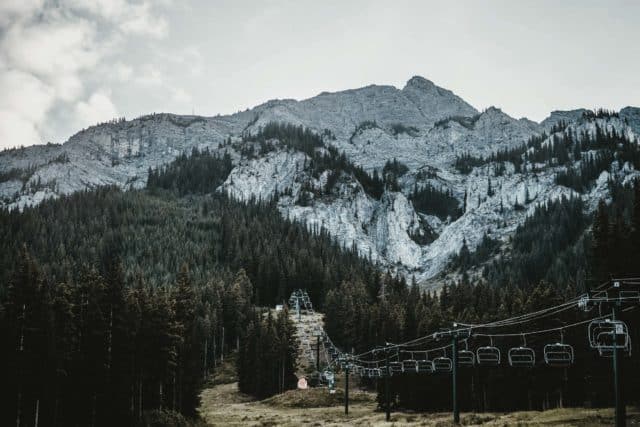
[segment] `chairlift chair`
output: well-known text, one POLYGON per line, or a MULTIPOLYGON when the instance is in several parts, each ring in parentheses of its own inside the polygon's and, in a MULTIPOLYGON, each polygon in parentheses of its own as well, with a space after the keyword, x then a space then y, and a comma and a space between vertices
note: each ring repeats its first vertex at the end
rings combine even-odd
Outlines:
POLYGON ((451 372, 452 368, 452 362, 450 358, 446 357, 446 352, 447 351, 443 350, 443 356, 434 358, 433 361, 433 371, 437 373, 442 373, 451 372))
POLYGON ((527 368, 535 366, 535 351, 531 348, 526 346, 526 340, 523 334, 523 345, 518 347, 514 347, 508 350, 508 357, 509 365, 513 367, 523 367, 527 368))
POLYGON ((600 350, 611 350, 615 348, 624 350, 630 347, 629 341, 630 341, 627 325, 623 321, 607 319, 600 319, 591 321, 588 328, 589 342, 591 347, 600 350))
POLYGON ((416 373, 418 372, 417 367, 417 361, 414 359, 408 359, 403 361, 402 362, 402 372, 405 373, 416 373))
POLYGON ((417 373, 433 373, 434 371, 433 363, 432 361, 427 359, 422 359, 424 360, 417 360, 416 369, 417 373))
MULTIPOLYGON (((600 356, 603 357, 613 357, 614 353, 614 348, 599 348, 598 351, 600 356)), ((623 348, 618 348, 618 352, 619 351, 626 353, 627 356, 631 356, 632 350, 632 345, 630 337, 627 343, 627 345, 623 348)))
POLYGON ((465 346, 465 350, 458 350, 458 356, 457 358, 458 366, 465 367, 473 367, 475 363, 475 356, 473 352, 468 350, 467 339, 464 340, 465 346))
POLYGON ((567 367, 574 363, 574 351, 572 346, 564 343, 555 343, 553 344, 546 344, 543 350, 545 363, 549 366, 556 367, 567 367))
POLYGON ((560 367, 562 368, 570 366, 574 361, 574 351, 572 346, 564 343, 564 335, 562 330, 560 330, 560 342, 545 345, 543 349, 544 359, 546 365, 553 367, 560 367))
POLYGON ((393 361, 389 363, 389 369, 390 375, 394 375, 401 374, 403 371, 402 367, 402 363, 398 361, 393 361))
POLYGON ((494 338, 490 337, 490 346, 485 346, 479 347, 476 351, 476 359, 478 364, 484 366, 498 366, 501 361, 501 353, 499 348, 493 346, 493 339, 494 338))

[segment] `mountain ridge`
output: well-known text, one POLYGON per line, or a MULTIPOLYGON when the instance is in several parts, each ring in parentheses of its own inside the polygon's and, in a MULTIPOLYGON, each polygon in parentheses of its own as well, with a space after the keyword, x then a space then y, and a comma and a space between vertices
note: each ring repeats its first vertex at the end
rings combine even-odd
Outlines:
POLYGON ((3 208, 20 209, 48 198, 105 185, 116 185, 122 188, 144 188, 148 171, 168 163, 181 154, 196 149, 229 154, 234 166, 227 180, 218 188, 241 200, 279 196, 278 208, 283 216, 303 221, 310 227, 323 227, 344 246, 353 246, 383 266, 427 282, 445 273, 451 258, 466 244, 473 250, 487 234, 504 243, 536 205, 563 196, 581 196, 592 210, 599 199, 607 196, 606 181, 611 177, 636 176, 636 168, 610 164, 584 195, 556 183, 558 173, 570 167, 581 167, 581 159, 564 164, 525 162, 524 171, 519 165, 522 159, 573 135, 595 135, 600 128, 636 140, 640 126, 640 108, 629 107, 610 115, 585 110, 555 111, 539 124, 525 118, 514 119, 495 106, 480 112, 460 97, 422 77, 414 76, 402 87, 372 85, 331 93, 325 92, 304 100, 272 100, 233 115, 209 117, 163 113, 144 116, 129 121, 119 120, 87 128, 73 135, 65 144, 30 147, 0 152, 0 198, 3 208), (318 139, 316 151, 306 152, 294 147, 277 145, 272 149, 257 140, 261 131, 271 123, 284 123, 312 130, 318 139), (439 218, 431 213, 417 211, 411 198, 426 185, 450 195, 462 209, 460 217, 439 218), (315 177, 310 165, 321 158, 313 153, 330 149, 343 154, 351 169, 341 172, 325 170, 315 177), (358 167, 385 183, 382 197, 371 196, 351 171, 358 167), (391 160, 402 166, 403 172, 384 172, 391 160), (496 153, 513 153, 510 159, 496 159, 496 153), (461 159, 468 159, 468 169, 457 169, 461 159), (338 176, 335 186, 325 190, 332 176, 338 176), (538 138, 538 145, 520 149, 538 138), (428 244, 425 236, 436 236, 428 244))

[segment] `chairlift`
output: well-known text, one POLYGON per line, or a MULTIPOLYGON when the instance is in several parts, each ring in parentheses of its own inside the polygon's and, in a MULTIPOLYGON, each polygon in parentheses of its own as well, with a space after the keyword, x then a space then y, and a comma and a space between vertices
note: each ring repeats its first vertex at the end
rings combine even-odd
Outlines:
POLYGON ((432 361, 425 358, 426 359, 416 361, 416 369, 417 373, 433 373, 434 371, 433 363, 432 361))
POLYGON ((493 339, 494 338, 490 337, 490 346, 485 346, 479 347, 476 351, 476 359, 478 364, 484 366, 496 366, 500 364, 501 360, 501 353, 499 348, 493 346, 493 339))
POLYGON ((523 341, 523 345, 518 347, 514 347, 508 350, 508 357, 509 365, 513 367, 535 367, 535 351, 531 348, 526 346, 526 339, 523 333, 522 337, 523 341))
POLYGON ((551 344, 546 344, 543 349, 545 364, 552 367, 560 367, 562 368, 567 367, 574 363, 574 351, 572 346, 564 343, 564 336, 562 330, 560 332, 561 338, 560 342, 551 344))
POLYGON ((403 367, 401 362, 397 361, 393 361, 389 363, 389 373, 390 375, 394 375, 401 374, 403 371, 403 367))
POLYGON ((589 342, 591 347, 600 350, 611 350, 615 348, 624 350, 630 347, 630 340, 627 326, 623 321, 607 319, 599 319, 591 321, 588 328, 589 342))
MULTIPOLYGON (((614 348, 599 348, 598 351, 600 356, 603 357, 613 357, 614 353, 614 348)), ((618 350, 627 354, 627 356, 631 356, 632 350, 632 345, 630 337, 627 343, 627 345, 623 348, 618 348, 618 350)))
POLYGON ((450 358, 446 357, 446 350, 443 349, 443 356, 439 357, 433 359, 433 371, 437 373, 442 373, 451 372, 452 368, 452 362, 450 358))
POLYGON ((417 361, 414 359, 408 359, 403 361, 402 362, 402 372, 405 373, 416 373, 418 372, 417 367, 417 361))
POLYGON ((466 338, 464 341, 465 346, 465 350, 458 350, 458 354, 457 358, 458 366, 465 367, 473 367, 475 363, 475 356, 473 352, 468 350, 468 344, 466 338))

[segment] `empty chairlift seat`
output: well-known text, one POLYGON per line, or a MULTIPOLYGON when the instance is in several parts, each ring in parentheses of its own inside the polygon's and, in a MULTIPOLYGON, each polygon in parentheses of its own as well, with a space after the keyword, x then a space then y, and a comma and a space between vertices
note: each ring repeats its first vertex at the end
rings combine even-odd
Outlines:
POLYGON ((510 366, 515 367, 535 367, 535 351, 531 348, 522 346, 520 347, 515 347, 510 349, 508 353, 508 357, 510 366))
POLYGON ((614 348, 619 352, 628 356, 631 356, 632 348, 632 344, 630 336, 624 347, 605 347, 598 348, 599 355, 602 357, 614 357, 614 348))
POLYGON ((405 373, 417 373, 417 361, 413 359, 408 359, 403 361, 402 362, 402 372, 405 373))
POLYGON ((390 375, 397 375, 402 373, 403 371, 402 367, 402 363, 398 361, 394 361, 389 363, 389 367, 390 375))
POLYGON ((431 360, 424 359, 422 360, 417 360, 416 367, 417 374, 418 373, 432 373, 434 372, 433 363, 431 360))
POLYGON ((630 350, 630 339, 627 326, 624 322, 617 320, 601 319, 590 322, 588 330, 590 346, 602 352, 603 351, 613 350, 614 348, 624 350, 630 350))
POLYGON ((452 368, 452 360, 446 356, 446 352, 447 351, 443 350, 443 356, 434 358, 433 361, 433 369, 435 373, 444 373, 451 372, 452 368))
POLYGON ((467 342, 465 339, 465 350, 459 350, 457 360, 458 358, 458 366, 463 367, 473 367, 475 363, 475 356, 473 352, 468 350, 467 342))
POLYGON ((436 373, 444 373, 451 372, 452 368, 452 362, 450 358, 446 357, 438 357, 433 359, 433 371, 436 373))
POLYGON ((556 343, 552 344, 546 344, 543 348, 545 364, 552 367, 567 367, 574 363, 574 351, 572 346, 564 343, 556 343))
POLYGON ((535 355, 535 351, 531 348, 526 346, 526 340, 523 334, 523 345, 518 347, 514 347, 509 350, 508 354, 508 358, 510 366, 515 367, 523 367, 527 368, 534 367, 536 358, 535 355))
POLYGON ((501 361, 501 353, 499 349, 493 345, 493 341, 491 338, 491 342, 489 346, 478 347, 476 351, 476 360, 479 365, 484 366, 498 366, 501 361))

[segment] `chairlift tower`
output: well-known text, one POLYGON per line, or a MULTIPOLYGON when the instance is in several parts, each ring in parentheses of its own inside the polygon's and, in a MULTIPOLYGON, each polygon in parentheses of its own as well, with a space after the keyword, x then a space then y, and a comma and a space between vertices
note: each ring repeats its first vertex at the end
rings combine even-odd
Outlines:
MULTIPOLYGON (((438 339, 447 337, 451 337, 452 355, 452 360, 445 357, 438 358, 440 361, 439 366, 445 367, 444 366, 445 359, 449 360, 449 367, 452 374, 452 394, 453 424, 460 424, 460 418, 457 395, 457 371, 459 363, 458 341, 461 339, 467 340, 471 334, 470 328, 458 328, 458 323, 453 323, 453 329, 435 333, 433 338, 438 339)), ((434 371, 436 370, 435 361, 434 359, 434 371)), ((468 356, 465 352, 465 357, 468 356)))
POLYGON ((619 319, 620 310, 627 307, 640 305, 640 282, 636 279, 613 279, 605 284, 606 288, 587 292, 589 293, 579 301, 579 306, 588 311, 597 306, 601 313, 611 310, 611 318, 605 321, 595 320, 589 325, 589 336, 590 344, 593 348, 597 348, 601 356, 612 358, 612 366, 614 381, 615 423, 616 427, 622 427, 626 425, 626 410, 623 392, 621 371, 622 365, 621 357, 623 352, 631 353, 631 342, 626 324, 619 319))

